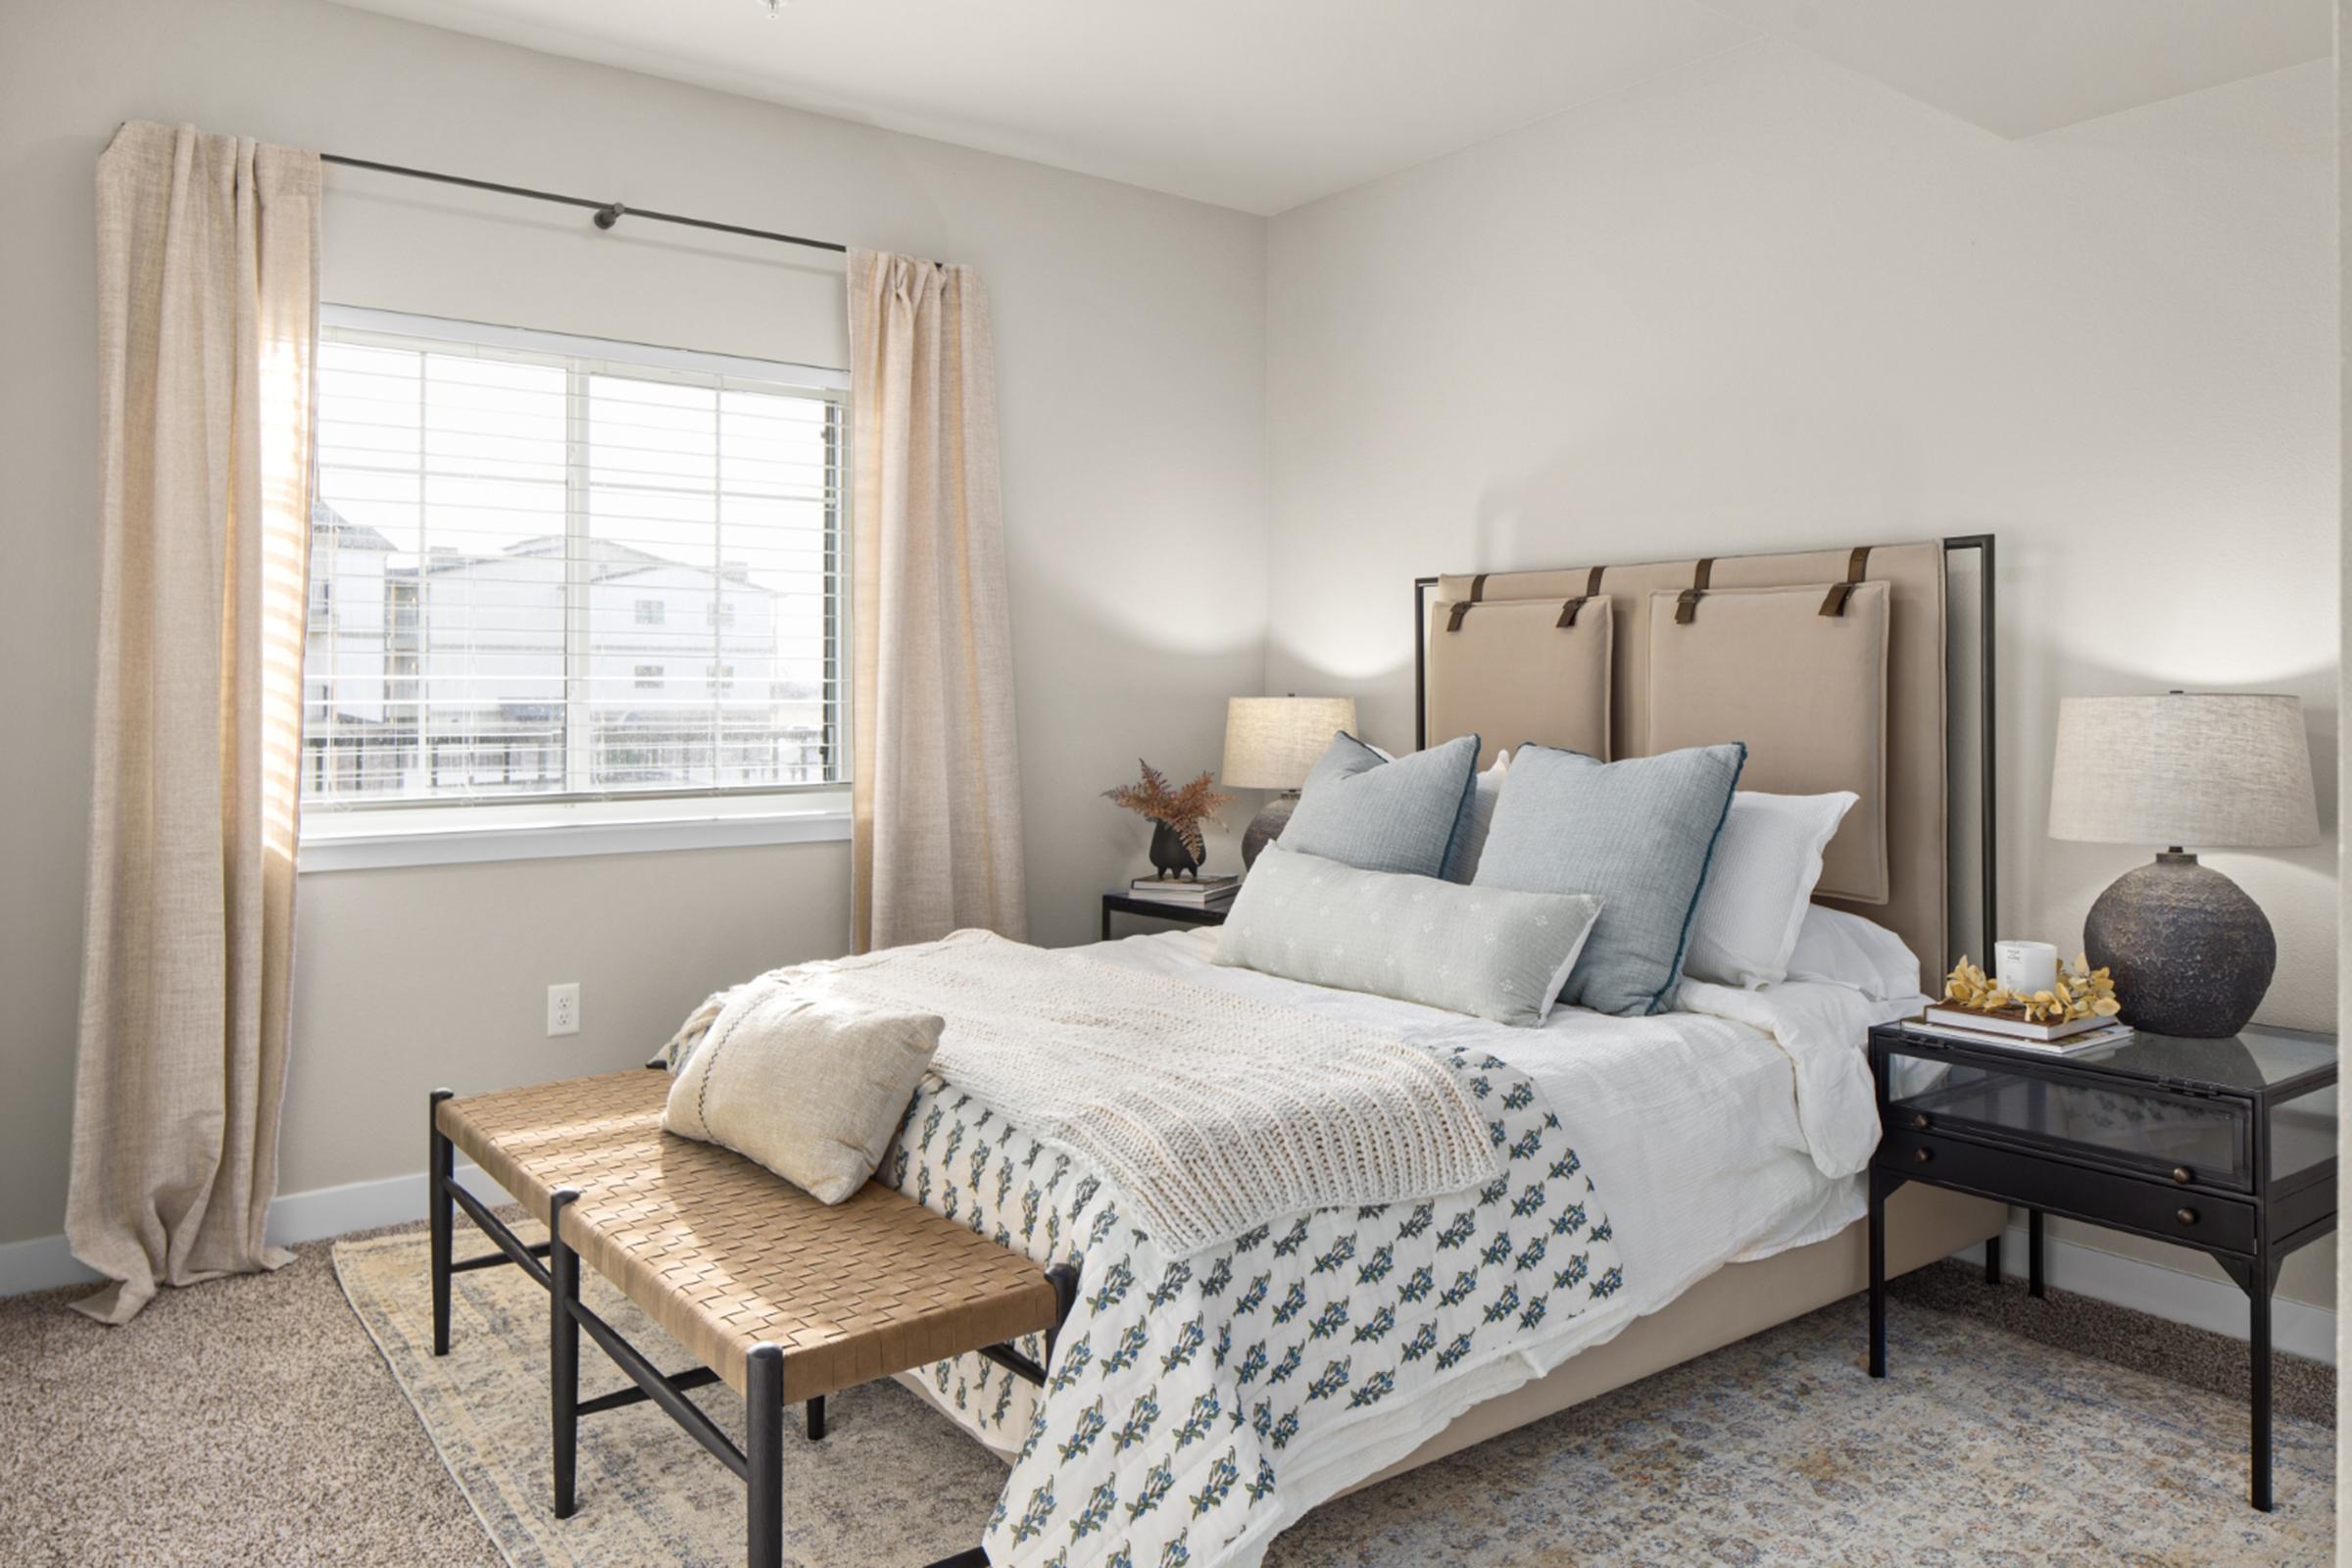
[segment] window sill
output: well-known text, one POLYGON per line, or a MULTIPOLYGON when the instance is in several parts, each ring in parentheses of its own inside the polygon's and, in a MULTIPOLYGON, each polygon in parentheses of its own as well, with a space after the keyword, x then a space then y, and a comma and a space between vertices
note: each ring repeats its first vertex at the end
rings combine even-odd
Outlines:
POLYGON ((563 808, 446 808, 402 813, 315 813, 304 825, 297 867, 301 875, 410 866, 719 849, 791 843, 845 842, 852 836, 847 791, 812 798, 801 797, 769 810, 712 809, 707 803, 651 803, 628 814, 587 813, 563 808))

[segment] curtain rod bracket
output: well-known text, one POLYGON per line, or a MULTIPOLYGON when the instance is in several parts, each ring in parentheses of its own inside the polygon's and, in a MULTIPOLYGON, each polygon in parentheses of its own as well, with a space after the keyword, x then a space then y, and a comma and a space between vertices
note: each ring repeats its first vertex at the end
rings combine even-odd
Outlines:
POLYGON ((627 210, 623 204, 616 202, 601 207, 595 212, 593 220, 596 226, 603 230, 612 230, 627 210))

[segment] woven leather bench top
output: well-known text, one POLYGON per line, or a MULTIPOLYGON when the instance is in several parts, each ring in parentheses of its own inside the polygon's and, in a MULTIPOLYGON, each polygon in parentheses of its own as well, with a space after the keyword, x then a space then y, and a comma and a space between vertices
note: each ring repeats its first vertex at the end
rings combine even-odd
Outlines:
POLYGON ((723 1149, 665 1134, 660 1126, 669 1075, 636 1070, 445 1101, 437 1115, 450 1140, 544 1224, 553 1193, 569 1187, 581 1195, 564 1214, 564 1239, 589 1267, 612 1283, 741 1395, 748 1351, 764 1341, 784 1348, 784 1400, 796 1402, 1053 1327, 1055 1296, 1040 1267, 875 1182, 831 1208, 756 1163, 723 1149))

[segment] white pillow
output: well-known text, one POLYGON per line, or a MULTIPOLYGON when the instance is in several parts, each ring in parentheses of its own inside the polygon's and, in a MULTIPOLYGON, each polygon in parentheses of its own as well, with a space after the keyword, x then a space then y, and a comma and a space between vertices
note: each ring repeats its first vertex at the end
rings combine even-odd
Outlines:
POLYGON ((1464 884, 1471 883, 1484 847, 1509 764, 1510 751, 1501 749, 1489 768, 1475 776, 1472 789, 1465 801, 1441 874, 1445 880, 1464 884))
POLYGON ((1750 988, 1785 979, 1814 889, 1822 874, 1824 850, 1858 798, 1852 791, 1794 797, 1740 790, 1733 795, 1694 914, 1683 972, 1700 980, 1750 988))
POLYGON ((1806 910, 1785 978, 1797 981, 1824 981, 1847 986, 1876 1001, 1907 1001, 1921 996, 1919 960, 1897 934, 1864 917, 1842 910, 1813 905, 1806 910))

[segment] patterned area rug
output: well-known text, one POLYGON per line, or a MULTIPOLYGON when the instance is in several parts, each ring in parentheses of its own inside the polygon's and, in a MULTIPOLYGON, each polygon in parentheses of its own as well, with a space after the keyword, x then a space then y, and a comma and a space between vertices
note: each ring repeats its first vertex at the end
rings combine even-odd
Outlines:
MULTIPOLYGON (((1269 1565, 1586 1565, 1633 1568, 1681 1563, 2089 1568, 2108 1565, 2326 1564, 2332 1557, 2333 1431, 2284 1416, 2277 1424, 2277 1512, 2265 1517, 2246 1507, 2243 1403, 2007 1335, 1975 1320, 1901 1301, 1890 1309, 1890 1379, 1874 1385, 1861 1370, 1862 1306, 1857 1298, 1320 1509, 1276 1541, 1269 1565)), ((578 1515, 560 1522, 547 1509, 546 1297, 512 1268, 457 1276, 452 1355, 430 1357, 425 1238, 416 1233, 338 1244, 334 1260, 346 1293, 499 1549, 515 1568, 734 1568, 742 1559, 742 1490, 729 1474, 649 1404, 582 1421, 578 1515)), ((824 1442, 791 1441, 786 1451, 787 1552, 803 1568, 923 1563, 975 1542, 1006 1474, 1000 1462, 908 1391, 883 1383, 835 1396, 824 1442)), ((690 1365, 685 1353, 590 1274, 588 1300, 664 1367, 690 1365)), ((591 1344, 582 1355, 584 1396, 624 1383, 591 1344)), ((723 1427, 740 1437, 740 1404, 722 1389, 699 1396, 723 1427)))

